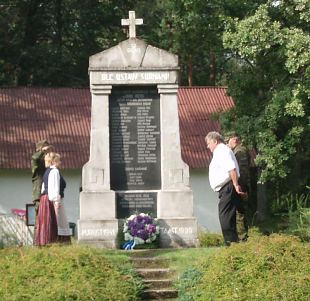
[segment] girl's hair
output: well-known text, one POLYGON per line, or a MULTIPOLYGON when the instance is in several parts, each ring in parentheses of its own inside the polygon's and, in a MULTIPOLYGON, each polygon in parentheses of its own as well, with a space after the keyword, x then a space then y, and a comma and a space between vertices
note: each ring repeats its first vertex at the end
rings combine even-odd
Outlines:
POLYGON ((47 153, 44 158, 45 162, 45 167, 47 167, 51 166, 53 162, 60 160, 60 156, 59 154, 54 152, 49 152, 51 153, 47 153))

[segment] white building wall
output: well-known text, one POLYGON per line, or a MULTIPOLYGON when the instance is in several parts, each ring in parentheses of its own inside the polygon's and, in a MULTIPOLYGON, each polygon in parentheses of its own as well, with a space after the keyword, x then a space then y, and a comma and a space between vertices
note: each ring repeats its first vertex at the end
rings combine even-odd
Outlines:
MULTIPOLYGON (((0 170, 0 213, 11 213, 11 209, 14 208, 25 209, 27 203, 32 203, 32 193, 31 170, 0 170)), ((69 222, 76 222, 79 216, 79 189, 81 181, 81 170, 63 170, 62 174, 67 184, 65 191, 65 197, 64 199, 66 211, 69 222)))
POLYGON ((190 180, 193 192, 194 202, 194 214, 197 218, 199 227, 209 232, 216 233, 221 231, 218 215, 218 195, 211 188, 209 182, 207 169, 190 169, 190 180))
MULTIPOLYGON (((197 169, 190 169, 190 180, 193 192, 194 204, 194 216, 196 216, 200 227, 210 232, 220 232, 220 226, 218 218, 218 195, 211 190, 208 179, 208 171, 205 169, 201 170, 197 169)), ((30 170, 0 170, 0 213, 10 213, 12 208, 26 209, 24 204, 31 203, 31 174, 30 170)), ((79 190, 81 183, 81 170, 64 170, 62 173, 67 183, 67 187, 65 191, 65 206, 69 222, 70 221, 76 223, 79 217, 79 190)))

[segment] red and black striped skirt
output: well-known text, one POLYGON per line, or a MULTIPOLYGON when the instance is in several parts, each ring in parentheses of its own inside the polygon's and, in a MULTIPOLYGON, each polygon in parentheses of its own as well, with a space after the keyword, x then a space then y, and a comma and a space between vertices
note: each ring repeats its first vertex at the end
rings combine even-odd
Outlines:
POLYGON ((36 234, 35 242, 37 246, 42 246, 53 243, 57 241, 57 223, 54 206, 52 202, 48 199, 48 195, 44 195, 40 197, 40 201, 36 223, 36 234))

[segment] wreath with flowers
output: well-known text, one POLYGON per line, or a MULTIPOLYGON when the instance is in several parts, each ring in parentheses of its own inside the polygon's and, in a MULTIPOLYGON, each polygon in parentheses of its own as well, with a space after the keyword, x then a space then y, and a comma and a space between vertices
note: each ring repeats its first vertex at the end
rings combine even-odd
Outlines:
POLYGON ((124 244, 124 248, 128 247, 132 249, 136 245, 145 244, 149 244, 155 241, 159 234, 159 226, 157 220, 148 214, 141 213, 139 214, 134 214, 125 220, 123 230, 124 235, 124 239, 127 243, 124 244))

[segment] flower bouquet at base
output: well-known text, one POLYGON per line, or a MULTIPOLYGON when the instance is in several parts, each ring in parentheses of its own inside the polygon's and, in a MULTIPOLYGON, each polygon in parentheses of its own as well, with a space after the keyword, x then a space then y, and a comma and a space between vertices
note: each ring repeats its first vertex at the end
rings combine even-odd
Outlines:
POLYGON ((128 249, 139 248, 137 249, 146 248, 157 248, 158 244, 159 228, 157 220, 148 214, 142 213, 138 214, 134 214, 125 220, 123 230, 125 243, 122 245, 123 249, 128 249))

